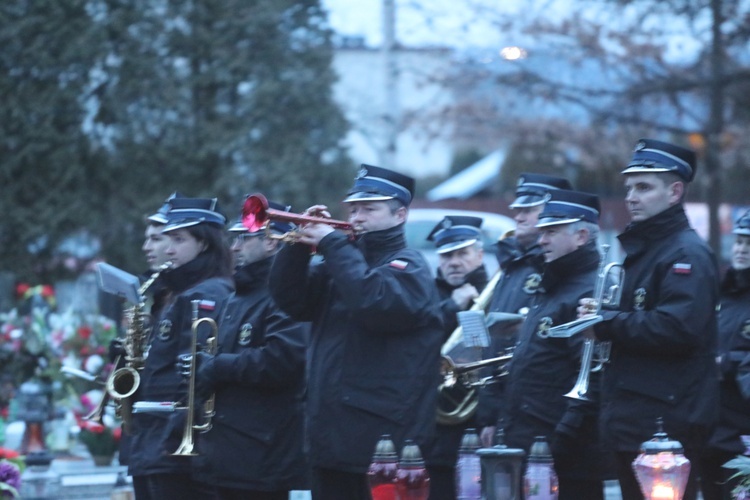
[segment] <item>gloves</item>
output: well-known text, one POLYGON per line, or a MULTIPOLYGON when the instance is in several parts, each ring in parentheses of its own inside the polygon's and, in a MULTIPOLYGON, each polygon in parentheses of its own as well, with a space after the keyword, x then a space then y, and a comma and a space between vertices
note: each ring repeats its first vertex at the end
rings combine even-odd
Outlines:
POLYGON ((115 338, 110 341, 108 352, 108 357, 110 362, 114 363, 118 356, 125 356, 124 340, 120 338, 115 338))

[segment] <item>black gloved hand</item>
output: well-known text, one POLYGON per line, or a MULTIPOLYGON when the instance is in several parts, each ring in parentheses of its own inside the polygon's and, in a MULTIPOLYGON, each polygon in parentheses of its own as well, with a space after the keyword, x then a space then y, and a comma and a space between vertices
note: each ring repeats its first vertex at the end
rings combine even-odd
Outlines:
POLYGON ((111 340, 108 349, 108 357, 110 362, 114 363, 118 356, 123 356, 126 354, 124 346, 124 340, 120 338, 115 338, 111 340))

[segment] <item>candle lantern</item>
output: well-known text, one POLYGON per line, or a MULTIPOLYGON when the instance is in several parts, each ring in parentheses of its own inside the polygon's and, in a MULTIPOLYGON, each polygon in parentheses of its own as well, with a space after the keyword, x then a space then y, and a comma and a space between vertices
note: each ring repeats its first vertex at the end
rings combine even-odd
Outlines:
POLYGON ((481 465, 482 498, 489 500, 520 500, 520 487, 522 466, 525 453, 523 449, 517 448, 509 448, 505 445, 502 431, 500 428, 496 437, 496 444, 490 448, 480 448, 476 453, 480 457, 481 465))
POLYGON ((649 500, 682 500, 686 487, 690 470, 690 462, 684 455, 684 451, 680 442, 670 439, 663 429, 663 422, 660 417, 657 421, 657 431, 651 440, 644 442, 641 446, 641 452, 632 465, 644 497, 649 500))
POLYGON ((21 454, 25 455, 27 465, 49 465, 53 458, 46 445, 44 424, 51 419, 52 411, 52 390, 50 385, 37 379, 32 379, 21 384, 18 393, 18 418, 26 423, 20 449, 21 454))

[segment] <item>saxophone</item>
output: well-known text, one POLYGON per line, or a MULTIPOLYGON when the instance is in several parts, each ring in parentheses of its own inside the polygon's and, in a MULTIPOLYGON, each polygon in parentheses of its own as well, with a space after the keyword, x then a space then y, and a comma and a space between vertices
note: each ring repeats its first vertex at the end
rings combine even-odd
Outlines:
POLYGON ((125 431, 129 433, 132 414, 132 397, 140 385, 140 371, 143 367, 147 356, 147 346, 151 324, 151 316, 146 310, 146 304, 145 293, 154 283, 160 274, 172 266, 172 262, 166 262, 159 267, 141 286, 138 291, 140 302, 125 311, 124 316, 128 325, 123 342, 124 355, 118 356, 114 363, 115 368, 109 376, 105 384, 106 391, 99 408, 86 418, 101 421, 101 414, 108 398, 115 400, 117 404, 117 414, 121 417, 125 431), (120 364, 122 357, 125 362, 123 367, 117 368, 120 364))

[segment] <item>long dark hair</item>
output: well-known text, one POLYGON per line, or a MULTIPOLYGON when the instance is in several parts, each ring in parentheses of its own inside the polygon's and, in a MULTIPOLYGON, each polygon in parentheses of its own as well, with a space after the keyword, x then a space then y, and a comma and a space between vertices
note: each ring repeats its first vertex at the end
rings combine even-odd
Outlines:
POLYGON ((200 278, 196 281, 201 281, 213 277, 231 277, 232 273, 231 262, 232 262, 230 249, 224 237, 223 229, 212 224, 203 223, 187 227, 187 231, 197 240, 206 244, 206 248, 201 254, 206 260, 206 264, 200 272, 200 278))

